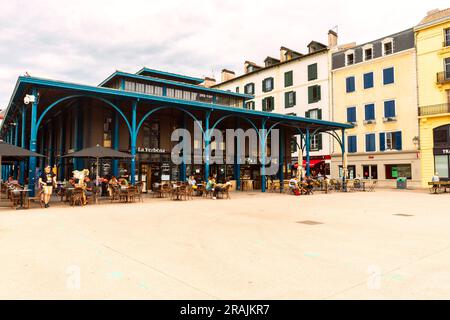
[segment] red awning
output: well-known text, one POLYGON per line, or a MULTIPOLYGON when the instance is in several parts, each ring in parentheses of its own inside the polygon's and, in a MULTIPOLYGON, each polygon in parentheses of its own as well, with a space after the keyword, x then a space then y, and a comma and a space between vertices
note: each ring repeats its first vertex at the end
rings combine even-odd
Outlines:
MULTIPOLYGON (((321 163, 325 163, 325 160, 321 159, 311 159, 310 162, 310 167, 312 167, 316 166, 316 165, 321 163)), ((303 160, 303 166, 306 167, 306 160, 303 160)))

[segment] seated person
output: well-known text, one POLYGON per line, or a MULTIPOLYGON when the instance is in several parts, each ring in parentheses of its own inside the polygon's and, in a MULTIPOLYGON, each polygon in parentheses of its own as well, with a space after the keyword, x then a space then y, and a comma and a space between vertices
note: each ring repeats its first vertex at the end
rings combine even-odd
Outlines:
POLYGON ((121 177, 119 180, 119 185, 122 187, 127 187, 129 186, 129 182, 128 181, 125 177, 121 177))
POLYGON ((437 189, 439 186, 440 178, 438 173, 436 172, 434 176, 432 177, 432 181, 434 184, 433 183, 433 188, 437 189))
POLYGON ((113 188, 118 186, 119 184, 119 182, 115 176, 112 176, 108 183, 108 193, 111 198, 113 194, 113 188))
POLYGON ((209 192, 212 191, 214 191, 214 188, 216 184, 216 179, 215 181, 214 177, 210 176, 208 179, 205 190, 209 192))
POLYGON ((84 204, 88 203, 87 202, 87 197, 91 197, 93 195, 94 191, 94 184, 92 180, 88 177, 85 177, 84 182, 85 182, 84 191, 84 198, 83 196, 84 204))
POLYGON ((297 194, 299 191, 299 187, 298 183, 299 183, 298 179, 294 176, 289 180, 289 187, 294 194, 297 194))
POLYGON ((216 200, 219 193, 220 192, 225 191, 230 184, 231 187, 231 182, 229 181, 224 184, 216 184, 213 190, 213 200, 216 200))
POLYGON ((190 176, 188 179, 188 184, 192 189, 196 190, 197 188, 197 183, 194 176, 190 176))

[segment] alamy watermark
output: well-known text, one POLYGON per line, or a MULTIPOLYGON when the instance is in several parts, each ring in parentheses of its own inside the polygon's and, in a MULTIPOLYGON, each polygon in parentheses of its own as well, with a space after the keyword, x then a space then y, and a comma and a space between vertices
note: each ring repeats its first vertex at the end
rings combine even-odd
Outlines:
POLYGON ((279 170, 280 158, 280 137, 278 129, 266 130, 257 130, 252 128, 245 131, 242 129, 226 129, 224 138, 224 132, 217 129, 213 129, 203 132, 200 128, 201 123, 194 126, 194 138, 189 130, 181 128, 173 131, 171 137, 171 141, 178 143, 172 148, 171 155, 171 159, 174 164, 179 165, 183 163, 188 165, 193 164, 202 164, 206 163, 223 165, 224 164, 234 165, 235 164, 261 164, 260 173, 268 176, 277 174, 279 170))

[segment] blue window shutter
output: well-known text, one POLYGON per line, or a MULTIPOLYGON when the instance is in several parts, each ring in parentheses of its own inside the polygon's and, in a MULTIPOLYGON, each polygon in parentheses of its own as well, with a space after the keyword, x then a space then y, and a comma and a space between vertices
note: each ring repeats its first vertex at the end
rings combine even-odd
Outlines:
POLYGON ((373 88, 374 84, 373 79, 373 72, 364 74, 364 89, 373 88))
POLYGON ((376 148, 375 147, 375 134, 366 134, 366 152, 374 152, 376 148))
POLYGON ((352 143, 353 152, 355 152, 356 154, 357 150, 357 137, 355 136, 353 136, 352 143))
POLYGON ((375 117, 374 104, 369 104, 365 106, 365 120, 375 120, 375 117))
POLYGON ((384 104, 384 113, 386 118, 389 117, 395 117, 395 101, 393 100, 389 100, 391 101, 385 101, 384 104))
POLYGON ((347 122, 356 122, 356 108, 354 107, 351 107, 347 108, 347 122))
POLYGON ((346 78, 346 92, 349 93, 354 92, 355 90, 355 78, 353 77, 350 77, 346 78))
POLYGON ((395 148, 395 149, 401 151, 402 149, 402 133, 400 132, 395 132, 396 143, 395 148))
POLYGON ((383 70, 383 82, 385 85, 388 84, 394 83, 395 79, 394 78, 394 68, 388 68, 383 70))
POLYGON ((381 152, 385 151, 385 133, 380 133, 380 151, 383 151, 381 152))

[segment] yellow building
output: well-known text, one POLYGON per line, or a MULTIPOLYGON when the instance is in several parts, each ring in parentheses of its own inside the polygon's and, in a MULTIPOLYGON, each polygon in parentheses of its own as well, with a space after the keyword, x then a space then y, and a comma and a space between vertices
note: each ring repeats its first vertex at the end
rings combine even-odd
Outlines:
MULTIPOLYGON (((398 177, 407 177, 409 186, 420 187, 421 181, 420 159, 418 149, 419 140, 416 65, 416 56, 414 38, 413 28, 361 45, 345 45, 332 55, 333 117, 334 121, 353 123, 355 128, 347 131, 346 141, 348 154, 347 167, 348 178, 376 179, 383 187, 394 187, 398 177)), ((332 176, 341 177, 342 173, 340 148, 335 144, 331 166, 332 176)))
POLYGON ((442 11, 437 10, 431 11, 415 28, 417 54, 418 90, 419 100, 419 113, 420 143, 423 181, 421 186, 425 187, 436 171, 442 180, 448 180, 450 176, 450 8, 442 11))

